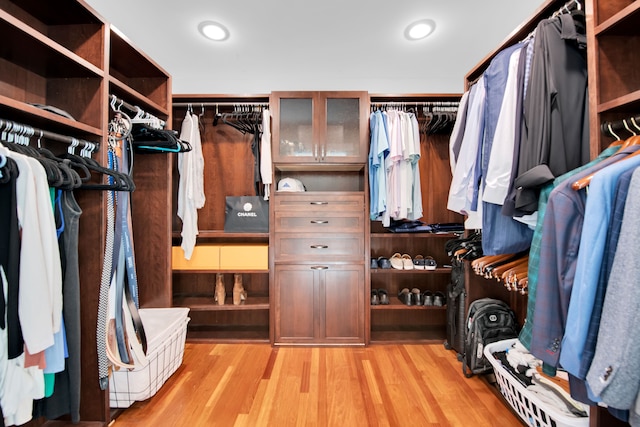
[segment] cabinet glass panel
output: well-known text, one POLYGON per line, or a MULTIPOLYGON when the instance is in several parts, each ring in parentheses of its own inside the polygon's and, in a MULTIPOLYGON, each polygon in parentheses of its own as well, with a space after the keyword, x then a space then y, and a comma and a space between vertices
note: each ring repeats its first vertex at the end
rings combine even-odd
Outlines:
POLYGON ((312 124, 313 112, 313 104, 312 99, 304 99, 291 98, 280 100, 280 131, 279 152, 281 156, 313 156, 313 147, 314 149, 312 124))
POLYGON ((331 98, 326 100, 327 129, 325 145, 326 149, 325 156, 353 156, 359 154, 360 130, 360 100, 356 98, 331 98))

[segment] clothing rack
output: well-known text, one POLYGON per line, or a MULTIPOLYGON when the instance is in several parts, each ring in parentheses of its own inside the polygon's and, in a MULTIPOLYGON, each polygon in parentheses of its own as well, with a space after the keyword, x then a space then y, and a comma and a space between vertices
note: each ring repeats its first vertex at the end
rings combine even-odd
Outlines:
POLYGON ((162 129, 167 125, 165 121, 145 111, 139 107, 126 102, 114 95, 110 95, 110 105, 113 111, 123 113, 122 109, 123 107, 134 115, 133 117, 128 117, 132 124, 138 123, 151 125, 153 128, 162 129))
POLYGON ((41 138, 71 145, 73 147, 78 147, 91 153, 99 151, 100 143, 95 142, 91 142, 73 137, 52 132, 6 119, 0 119, 0 132, 4 141, 5 135, 10 134, 15 138, 18 138, 18 143, 28 144, 31 138, 37 136, 39 147, 41 138))
POLYGON ((182 108, 193 108, 194 106, 207 107, 231 106, 236 107, 258 107, 269 108, 269 102, 203 102, 199 103, 189 102, 179 102, 171 104, 175 107, 182 108))
POLYGON ((417 102, 395 101, 388 101, 386 102, 375 102, 371 104, 371 110, 373 111, 381 109, 400 109, 405 110, 409 108, 413 108, 417 111, 419 107, 422 107, 423 112, 449 112, 456 113, 460 102, 454 101, 429 101, 417 102))
POLYGON ((603 121, 600 127, 602 134, 613 137, 619 140, 623 139, 620 135, 627 133, 633 135, 640 135, 640 116, 632 116, 627 118, 614 121, 603 121))

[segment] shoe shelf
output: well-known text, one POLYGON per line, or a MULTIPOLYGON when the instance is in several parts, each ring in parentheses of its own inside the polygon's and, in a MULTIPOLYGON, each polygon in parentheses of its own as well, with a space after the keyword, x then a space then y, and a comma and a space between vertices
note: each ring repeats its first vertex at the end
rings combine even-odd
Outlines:
POLYGON ((379 268, 375 269, 370 269, 371 274, 451 274, 451 267, 438 267, 434 270, 406 269, 408 270, 390 269, 383 269, 379 268))
POLYGON ((409 306, 404 304, 400 301, 394 301, 393 295, 390 299, 390 303, 385 305, 379 304, 370 306, 372 310, 437 310, 446 310, 446 304, 442 306, 433 306, 415 305, 409 306))
POLYGON ((212 310, 216 311, 269 310, 269 296, 260 296, 248 297, 241 305, 233 305, 231 296, 225 297, 225 304, 219 306, 214 300, 213 295, 206 295, 198 296, 191 294, 192 295, 182 296, 174 295, 173 300, 173 305, 176 307, 188 307, 192 311, 208 311, 212 310))

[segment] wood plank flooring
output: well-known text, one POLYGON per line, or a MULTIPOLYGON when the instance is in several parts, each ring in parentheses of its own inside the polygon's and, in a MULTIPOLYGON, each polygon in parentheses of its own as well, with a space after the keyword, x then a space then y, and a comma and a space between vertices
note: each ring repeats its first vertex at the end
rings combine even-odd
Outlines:
POLYGON ((154 397, 144 402, 137 402, 112 422, 113 427, 162 426, 182 427, 215 426, 489 426, 521 426, 521 422, 480 377, 465 378, 453 351, 448 351, 441 345, 374 345, 364 348, 322 348, 272 347, 267 344, 220 344, 187 342, 183 364, 154 397))

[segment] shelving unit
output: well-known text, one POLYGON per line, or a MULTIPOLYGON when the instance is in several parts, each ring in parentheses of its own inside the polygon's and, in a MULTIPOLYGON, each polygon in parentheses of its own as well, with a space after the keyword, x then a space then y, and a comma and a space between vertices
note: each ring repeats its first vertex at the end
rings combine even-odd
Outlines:
MULTIPOLYGON (((268 104, 269 95, 207 95, 183 94, 173 96, 173 102, 180 105, 173 108, 173 128, 180 131, 187 109, 183 104, 192 104, 194 112, 202 123, 201 139, 205 161, 205 206, 198 211, 199 232, 196 245, 254 244, 269 245, 269 233, 234 233, 224 232, 226 196, 254 195, 253 176, 253 156, 251 150, 251 135, 244 134, 220 121, 217 125, 213 125, 215 113, 233 112, 233 103, 268 104), (223 160, 233 158, 233 162, 223 160)), ((190 308, 191 321, 188 326, 187 339, 191 342, 204 341, 227 342, 270 342, 269 330, 270 314, 269 269, 222 269, 217 267, 185 270, 172 269, 171 305, 190 308), (243 305, 232 305, 233 273, 241 273, 248 296, 243 305), (217 273, 223 273, 227 297, 224 305, 218 305, 213 298, 217 273)), ((173 166, 172 235, 172 243, 174 247, 181 245, 180 232, 182 225, 177 215, 177 188, 179 176, 175 157, 173 166)))
MULTIPOLYGON (((114 93, 131 104, 141 106, 148 112, 167 121, 170 117, 171 94, 170 75, 135 47, 81 0, 63 0, 52 2, 37 0, 0 0, 0 35, 4 41, 0 50, 0 118, 26 124, 51 132, 98 143, 102 148, 93 156, 100 164, 107 165, 106 143, 107 125, 110 117, 109 94, 114 93), (33 106, 39 104, 58 108, 68 113, 73 119, 33 106)), ((170 199, 171 170, 166 156, 136 155, 133 225, 141 306, 169 306, 170 299, 163 296, 170 287, 170 270, 156 267, 170 264, 170 239, 169 214, 163 215, 170 199)), ((81 425, 107 425, 111 419, 107 390, 100 390, 97 373, 96 335, 98 293, 106 235, 106 192, 77 190, 74 194, 82 210, 78 248, 80 273, 82 346, 81 351, 82 384, 81 425)), ((43 139, 41 144, 55 154, 67 152, 67 145, 43 139)), ((32 420, 28 425, 59 425, 61 421, 32 420)))
MULTIPOLYGON (((418 270, 372 269, 367 265, 367 273, 369 281, 367 297, 369 310, 369 342, 373 344, 384 343, 443 343, 446 338, 446 306, 406 306, 398 298, 398 292, 404 288, 446 293, 446 287, 450 280, 451 268, 447 267, 450 262, 443 245, 449 240, 455 238, 456 234, 412 233, 393 233, 384 228, 379 221, 370 221, 370 258, 391 257, 394 253, 409 254, 412 258, 418 255, 433 257, 437 264, 436 270, 418 270), (381 288, 387 290, 390 301, 390 305, 370 305, 370 290, 381 288)), ((449 161, 449 134, 427 134, 420 132, 421 159, 419 163, 422 195, 423 216, 422 221, 426 223, 441 223, 462 222, 462 216, 447 210, 446 206, 451 177, 449 161)), ((391 104, 404 105, 417 111, 419 123, 424 120, 423 105, 439 102, 458 102, 461 94, 409 94, 403 95, 381 94, 370 94, 370 105, 391 104)))

